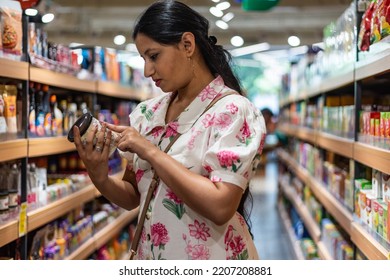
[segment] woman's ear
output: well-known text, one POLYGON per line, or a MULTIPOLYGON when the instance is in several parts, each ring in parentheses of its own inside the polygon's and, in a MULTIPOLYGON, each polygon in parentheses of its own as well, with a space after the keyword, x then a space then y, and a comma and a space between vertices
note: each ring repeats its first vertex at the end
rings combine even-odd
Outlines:
POLYGON ((183 45, 187 56, 190 57, 192 56, 195 50, 195 36, 190 32, 184 32, 182 36, 182 43, 183 45))

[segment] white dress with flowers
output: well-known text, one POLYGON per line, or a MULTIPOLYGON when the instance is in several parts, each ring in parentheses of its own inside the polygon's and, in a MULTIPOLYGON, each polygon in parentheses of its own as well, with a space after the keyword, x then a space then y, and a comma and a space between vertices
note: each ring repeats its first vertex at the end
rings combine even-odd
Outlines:
MULTIPOLYGON (((140 103, 130 116, 130 124, 150 141, 163 150, 177 133, 182 134, 169 151, 169 155, 193 172, 209 178, 214 182, 222 181, 232 183, 245 190, 255 168, 264 143, 265 133, 265 126, 263 118, 259 112, 248 99, 237 94, 230 95, 220 100, 206 113, 198 119, 201 114, 210 102, 217 96, 233 91, 224 85, 223 79, 219 76, 211 82, 181 114, 177 119, 167 124, 164 120, 168 106, 173 94, 168 94, 140 103)), ((206 260, 211 259, 258 259, 258 255, 244 219, 237 213, 226 224, 219 226, 194 211, 180 200, 161 180, 149 205, 148 218, 145 222, 136 258, 141 259, 206 260)), ((151 167, 149 163, 134 155, 128 167, 135 171, 139 191, 141 195, 141 207, 144 202, 152 175, 151 167)))

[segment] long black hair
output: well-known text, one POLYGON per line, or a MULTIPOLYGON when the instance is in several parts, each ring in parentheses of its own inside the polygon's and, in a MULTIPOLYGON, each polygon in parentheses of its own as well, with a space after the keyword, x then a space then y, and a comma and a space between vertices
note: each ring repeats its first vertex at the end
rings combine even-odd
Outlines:
MULTIPOLYGON (((176 1, 169 0, 165 1, 157 1, 147 8, 140 16, 137 20, 132 35, 134 41, 139 33, 143 34, 160 44, 165 45, 177 45, 181 40, 184 32, 190 32, 194 34, 196 43, 207 66, 214 75, 220 75, 228 87, 236 90, 239 94, 244 95, 240 85, 239 81, 233 72, 231 66, 231 54, 221 46, 216 44, 218 40, 213 36, 209 36, 208 32, 209 28, 209 21, 204 17, 183 3, 176 1)), ((252 198, 248 187, 244 193, 237 211, 242 215, 249 225, 249 213, 245 201, 251 202, 252 198)))

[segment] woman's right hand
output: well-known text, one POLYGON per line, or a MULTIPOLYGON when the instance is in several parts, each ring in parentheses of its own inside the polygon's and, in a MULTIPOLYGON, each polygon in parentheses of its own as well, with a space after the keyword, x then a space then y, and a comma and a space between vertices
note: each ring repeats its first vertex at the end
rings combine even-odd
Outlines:
POLYGON ((74 136, 74 142, 79 155, 84 164, 91 179, 94 184, 98 186, 104 183, 108 178, 108 167, 109 149, 111 141, 111 131, 108 130, 105 138, 106 124, 103 124, 100 130, 95 126, 89 131, 85 141, 82 141, 78 127, 74 126, 73 130, 74 136), (94 142, 95 134, 97 137, 96 145, 94 142))

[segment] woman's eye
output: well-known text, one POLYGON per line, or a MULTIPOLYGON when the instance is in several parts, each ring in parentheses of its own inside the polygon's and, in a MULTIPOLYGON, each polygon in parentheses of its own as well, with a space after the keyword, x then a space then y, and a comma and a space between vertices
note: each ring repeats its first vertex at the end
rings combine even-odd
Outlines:
POLYGON ((154 54, 150 56, 150 59, 154 61, 155 60, 157 59, 158 55, 159 54, 154 54))

